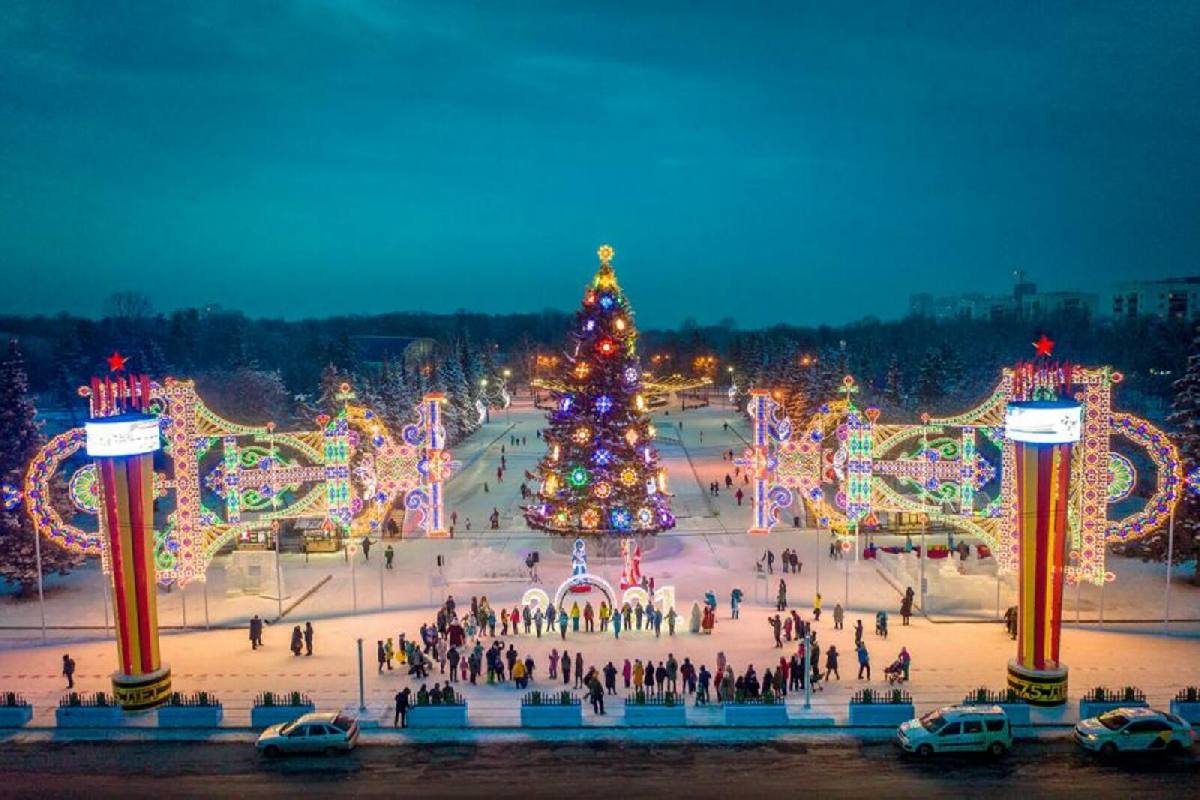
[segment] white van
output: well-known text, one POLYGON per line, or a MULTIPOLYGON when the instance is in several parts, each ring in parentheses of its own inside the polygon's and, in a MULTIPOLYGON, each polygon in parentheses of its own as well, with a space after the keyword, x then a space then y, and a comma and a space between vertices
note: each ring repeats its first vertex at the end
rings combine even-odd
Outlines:
POLYGON ((998 706, 963 705, 943 708, 902 724, 897 731, 897 743, 903 751, 924 756, 947 752, 986 752, 994 756, 1001 756, 1013 746, 1011 726, 1005 712, 998 706))

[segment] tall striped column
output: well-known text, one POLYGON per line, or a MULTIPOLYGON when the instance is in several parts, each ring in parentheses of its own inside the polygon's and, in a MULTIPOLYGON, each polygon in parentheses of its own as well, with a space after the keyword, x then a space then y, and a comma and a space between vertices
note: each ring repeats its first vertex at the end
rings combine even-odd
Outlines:
POLYGON ((1067 667, 1060 662, 1063 582, 1068 550, 1067 513, 1068 509, 1072 445, 1079 440, 1082 406, 1069 399, 1011 402, 1006 413, 1006 436, 1015 444, 1015 483, 1019 548, 1018 650, 1008 667, 1008 685, 1033 705, 1057 705, 1067 702, 1067 667))
POLYGON ((131 403, 97 403, 93 394, 93 413, 100 412, 85 424, 88 454, 95 460, 100 488, 101 518, 112 579, 114 613, 119 669, 111 676, 116 702, 127 710, 147 709, 163 702, 170 696, 170 669, 161 664, 156 603, 156 575, 154 557, 153 454, 160 448, 159 422, 156 417, 130 410, 131 403))

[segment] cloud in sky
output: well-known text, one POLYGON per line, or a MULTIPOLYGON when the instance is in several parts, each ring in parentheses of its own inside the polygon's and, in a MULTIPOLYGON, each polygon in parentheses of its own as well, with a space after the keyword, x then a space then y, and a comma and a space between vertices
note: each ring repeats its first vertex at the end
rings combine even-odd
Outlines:
POLYGON ((1096 286, 1129 276, 1195 273, 1200 260, 1200 107, 1194 99, 1200 80, 1200 10, 1192 3, 1044 5, 935 3, 885 4, 850 10, 823 3, 551 3, 243 2, 95 4, 16 0, 0 17, 0 264, 11 278, 0 311, 98 311, 109 291, 145 290, 160 308, 216 302, 252 313, 291 316, 412 309, 530 310, 573 306, 602 240, 615 244, 618 269, 645 326, 731 317, 746 325, 835 321, 901 314, 912 291, 1005 291, 1015 268, 1049 288, 1096 286))

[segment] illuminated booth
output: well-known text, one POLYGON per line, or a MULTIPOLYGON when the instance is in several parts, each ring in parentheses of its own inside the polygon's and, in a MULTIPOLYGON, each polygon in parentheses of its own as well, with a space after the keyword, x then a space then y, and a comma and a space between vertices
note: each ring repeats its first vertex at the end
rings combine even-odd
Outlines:
POLYGON ((116 703, 127 710, 149 709, 165 701, 171 693, 171 670, 161 663, 156 600, 153 457, 161 447, 159 418, 149 414, 150 381, 147 376, 92 379, 90 398, 91 417, 85 425, 86 452, 94 461, 99 487, 100 525, 105 544, 105 555, 111 580, 119 669, 111 676, 116 703))

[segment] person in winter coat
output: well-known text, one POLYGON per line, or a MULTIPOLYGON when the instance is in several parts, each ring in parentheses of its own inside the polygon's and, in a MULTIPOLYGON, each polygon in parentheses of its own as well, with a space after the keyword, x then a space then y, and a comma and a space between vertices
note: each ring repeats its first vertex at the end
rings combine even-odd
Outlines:
POLYGON ((777 594, 777 603, 776 605, 777 611, 784 611, 787 607, 787 589, 785 579, 780 578, 777 594))
POLYGON ((744 595, 740 589, 735 588, 731 592, 731 615, 732 619, 739 619, 739 614, 740 604, 744 595))
POLYGON ((568 613, 565 608, 560 607, 559 615, 559 619, 558 619, 561 637, 565 642, 569 620, 568 613))
POLYGON ((910 674, 911 656, 905 647, 902 647, 898 657, 903 670, 903 677, 905 682, 909 681, 910 674))
POLYGON ((451 646, 447 654, 447 660, 449 664, 449 679, 451 682, 455 682, 457 677, 458 665, 460 659, 460 655, 456 647, 451 646))
POLYGON ((669 635, 674 637, 675 633, 675 628, 678 615, 673 606, 668 611, 666 617, 667 618, 669 635))
POLYGON ((604 679, 604 684, 606 693, 616 695, 616 678, 617 670, 610 660, 603 669, 604 679))
POLYGON ((523 689, 527 686, 527 674, 523 662, 517 661, 513 666, 511 672, 516 688, 523 689))
POLYGON ((586 686, 591 703, 595 714, 601 715, 605 715, 604 702, 604 690, 599 680, 594 674, 590 674, 588 682, 586 686))
POLYGON ((866 679, 869 681, 871 677, 869 654, 865 645, 862 641, 859 641, 856 650, 859 666, 858 679, 862 680, 864 669, 866 673, 866 679))
POLYGON ((524 606, 522 610, 522 619, 524 628, 524 632, 527 636, 530 633, 533 619, 533 616, 528 606, 524 606))
POLYGON ((856 623, 854 630, 854 638, 856 647, 863 642, 863 624, 860 618, 856 623))
POLYGON ((649 608, 649 613, 653 615, 653 625, 656 638, 661 637, 661 632, 663 620, 663 612, 652 607, 649 608))
POLYGON ((843 629, 844 617, 844 610, 839 601, 835 606, 833 612, 834 627, 836 631, 843 629))
POLYGON ((577 651, 575 658, 575 664, 576 684, 575 688, 580 688, 583 686, 582 679, 584 662, 581 651, 577 651))
POLYGON ((612 617, 611 621, 612 623, 612 627, 615 638, 619 640, 620 635, 623 624, 623 616, 619 613, 615 613, 612 617))
POLYGON ((689 658, 685 657, 684 662, 680 665, 679 670, 680 677, 683 681, 685 689, 689 694, 694 694, 696 689, 696 671, 689 658))
POLYGON ((569 654, 565 649, 561 656, 560 663, 564 685, 570 684, 571 660, 569 654))
POLYGON ((627 601, 623 606, 621 614, 622 613, 624 624, 624 629, 627 631, 632 630, 632 624, 633 614, 631 606, 627 601))
POLYGON ((679 666, 673 654, 669 652, 665 667, 665 677, 669 691, 678 692, 677 683, 677 679, 679 666))
POLYGON ((489 635, 494 638, 496 634, 495 633, 496 623, 497 621, 495 611, 489 608, 487 615, 487 626, 489 631, 489 635))
POLYGON ((553 680, 557 678, 559 662, 559 654, 556 648, 551 650, 549 657, 548 677, 553 680))
POLYGON ((611 615, 611 611, 606 602, 602 601, 598 613, 600 625, 600 632, 606 632, 611 615))
POLYGON ((395 695, 395 708, 394 727, 407 727, 407 713, 410 703, 411 690, 406 687, 395 695))
POLYGON ((634 612, 636 621, 637 630, 642 630, 644 611, 640 601, 635 601, 635 608, 634 612))
POLYGON ((644 679, 647 690, 652 693, 657 690, 657 677, 653 661, 648 659, 646 663, 644 679))
POLYGON ((570 613, 572 628, 572 632, 579 632, 580 628, 581 610, 577 602, 574 602, 570 613))
POLYGON ((839 655, 835 645, 831 644, 826 652, 826 661, 825 663, 826 669, 824 677, 825 681, 828 681, 831 674, 835 676, 840 682, 840 674, 838 670, 838 659, 839 655))
POLYGON ((777 647, 782 648, 781 633, 781 619, 779 615, 775 615, 774 617, 769 617, 768 622, 772 629, 776 648, 777 647))
POLYGON ((696 705, 709 703, 709 687, 711 679, 711 675, 708 671, 705 665, 701 665, 697 675, 696 705))
POLYGON ((636 659, 633 666, 632 671, 633 685, 635 692, 641 690, 644 685, 645 669, 640 659, 636 659))
POLYGON ((252 649, 257 649, 262 643, 263 621, 257 614, 250 620, 249 627, 249 637, 252 644, 252 649))
POLYGON ((307 621, 303 631, 303 636, 305 647, 305 652, 306 656, 311 656, 313 653, 313 645, 314 629, 311 621, 307 621))
POLYGON ((626 690, 630 689, 632 676, 632 666, 630 660, 626 658, 623 664, 622 671, 623 685, 626 690))
POLYGON ((582 615, 585 623, 585 631, 589 633, 594 632, 594 628, 595 612, 593 607, 589 601, 585 603, 582 615))
POLYGON ((381 673, 387 663, 387 656, 384 648, 384 644, 382 640, 377 640, 377 657, 378 667, 377 672, 381 673))
POLYGON ((546 623, 548 631, 553 632, 558 618, 557 613, 552 603, 547 606, 546 615, 546 623))
POLYGON ((694 601, 690 617, 689 631, 694 634, 700 633, 702 620, 702 613, 699 604, 694 601))
POLYGON ((533 613, 533 620, 537 638, 541 638, 543 628, 545 620, 545 615, 540 607, 533 613))
POLYGON ((815 594, 813 612, 815 621, 819 621, 820 617, 822 602, 822 597, 820 593, 815 594))

